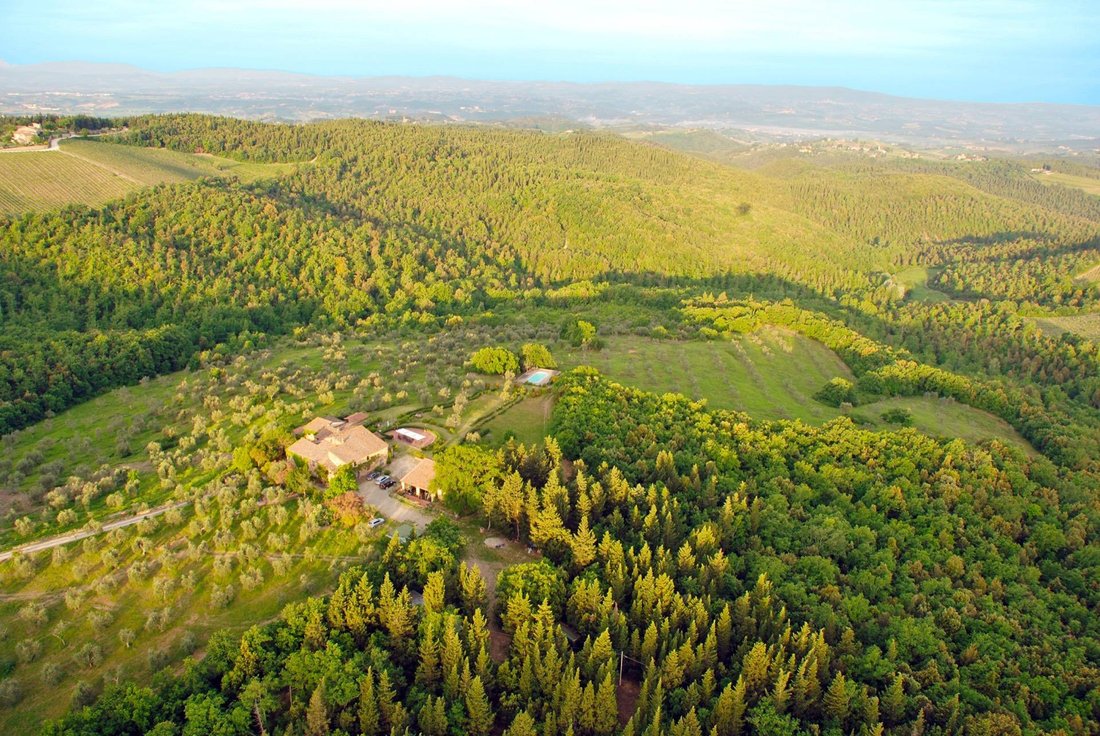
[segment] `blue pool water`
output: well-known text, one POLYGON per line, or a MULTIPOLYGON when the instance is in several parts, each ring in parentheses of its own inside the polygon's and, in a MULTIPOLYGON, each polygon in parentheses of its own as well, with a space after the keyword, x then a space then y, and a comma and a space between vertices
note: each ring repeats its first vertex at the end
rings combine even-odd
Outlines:
POLYGON ((538 385, 546 382, 550 376, 546 371, 537 371, 531 374, 527 379, 527 383, 538 385))

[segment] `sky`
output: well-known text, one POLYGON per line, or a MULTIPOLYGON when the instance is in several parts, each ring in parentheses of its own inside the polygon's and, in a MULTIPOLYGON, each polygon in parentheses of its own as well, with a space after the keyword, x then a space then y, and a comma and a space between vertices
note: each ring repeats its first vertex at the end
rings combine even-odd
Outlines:
POLYGON ((80 61, 124 63, 159 71, 215 67, 270 69, 328 75, 444 75, 478 79, 601 81, 660 81, 700 84, 786 84, 840 86, 914 97, 983 101, 1100 104, 1100 0, 609 0, 223 0, 0 0, 0 59, 9 63, 80 61))

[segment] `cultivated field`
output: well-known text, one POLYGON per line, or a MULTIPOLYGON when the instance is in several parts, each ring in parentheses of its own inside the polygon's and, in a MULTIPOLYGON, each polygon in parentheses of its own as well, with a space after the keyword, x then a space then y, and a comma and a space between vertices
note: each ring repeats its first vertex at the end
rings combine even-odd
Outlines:
POLYGON ((245 163, 214 156, 182 153, 163 149, 140 148, 84 139, 69 139, 61 142, 59 151, 0 154, 0 213, 7 214, 54 209, 72 204, 99 205, 143 186, 190 181, 202 177, 233 177, 247 182, 292 172, 298 164, 267 164, 245 163))
POLYGON ((1033 178, 1042 183, 1049 185, 1053 185, 1058 184, 1079 189, 1093 195, 1100 195, 1100 179, 1096 179, 1059 172, 1051 172, 1042 174, 1036 173, 1032 174, 1033 178))
POLYGON ((0 214, 16 214, 29 211, 40 211, 58 208, 71 204, 98 204, 123 196, 137 186, 132 180, 119 175, 95 163, 54 151, 0 154, 0 214))
POLYGON ((341 571, 372 553, 368 545, 388 530, 347 529, 337 525, 317 529, 298 509, 296 500, 274 500, 262 506, 240 490, 222 492, 232 506, 185 508, 178 516, 164 517, 0 565, 0 615, 5 635, 0 641, 0 661, 24 694, 20 703, 3 714, 7 732, 35 733, 42 721, 67 712, 79 687, 99 691, 107 683, 123 680, 147 681, 153 673, 203 648, 210 634, 224 627, 239 631, 274 618, 286 603, 331 590, 341 571))
POLYGON ((247 163, 207 154, 189 154, 166 149, 145 148, 107 143, 94 140, 69 140, 61 143, 62 151, 93 161, 105 167, 117 170, 144 184, 150 185, 167 182, 192 180, 204 176, 232 176, 245 182, 292 172, 298 164, 280 164, 247 163))

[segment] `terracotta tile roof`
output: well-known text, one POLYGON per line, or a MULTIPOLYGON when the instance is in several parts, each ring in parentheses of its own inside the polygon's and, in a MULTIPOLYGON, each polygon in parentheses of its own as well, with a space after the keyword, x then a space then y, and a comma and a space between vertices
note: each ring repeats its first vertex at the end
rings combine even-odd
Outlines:
POLYGON ((343 425, 343 421, 330 417, 316 417, 305 425, 296 429, 294 433, 299 436, 310 434, 317 435, 319 439, 331 432, 334 429, 343 425))
POLYGON ((345 422, 323 418, 316 418, 300 429, 305 436, 295 442, 288 448, 287 453, 303 458, 312 465, 320 465, 332 472, 347 464, 359 465, 388 452, 388 446, 382 438, 360 425, 349 425, 345 422))
POLYGON ((401 480, 403 487, 411 487, 420 489, 426 491, 430 491, 430 486, 435 476, 435 464, 433 460, 428 458, 424 458, 405 475, 401 480))

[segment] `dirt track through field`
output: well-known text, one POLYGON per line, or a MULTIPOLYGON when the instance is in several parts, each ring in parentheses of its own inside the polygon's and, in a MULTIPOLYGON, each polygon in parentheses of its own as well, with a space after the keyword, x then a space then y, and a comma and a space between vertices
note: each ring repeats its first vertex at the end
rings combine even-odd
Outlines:
POLYGON ((130 526, 136 524, 145 519, 157 516, 175 508, 180 508, 191 503, 191 501, 183 501, 170 504, 133 516, 104 523, 99 529, 81 529, 54 537, 20 546, 0 553, 0 562, 11 559, 15 553, 27 554, 49 549, 87 538, 95 535, 130 526))

